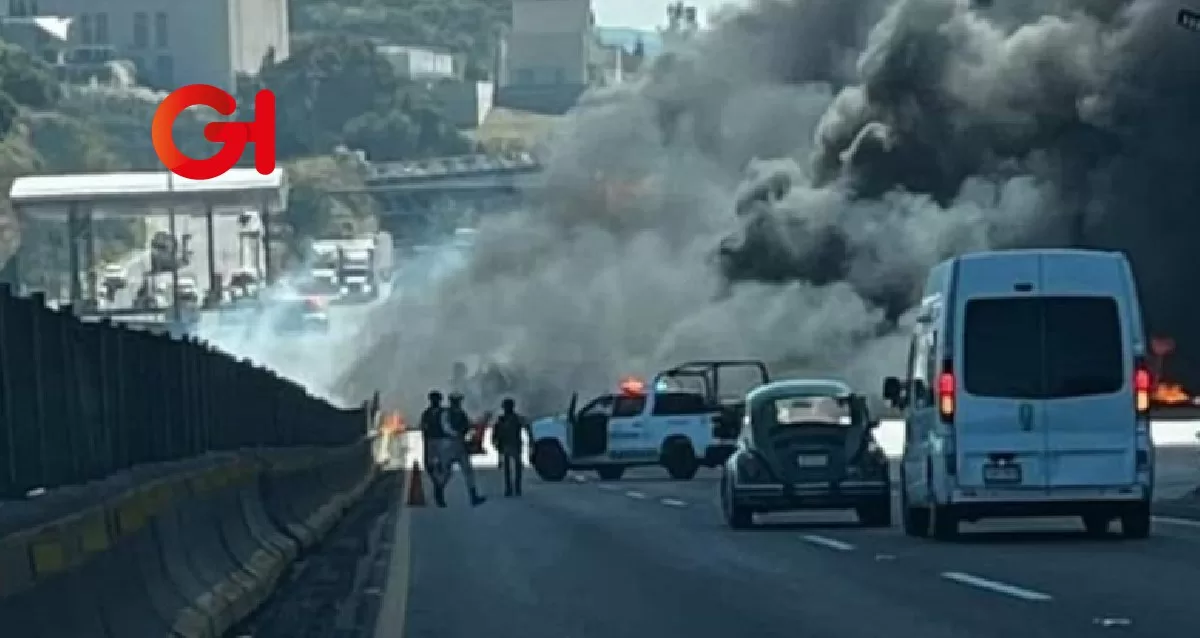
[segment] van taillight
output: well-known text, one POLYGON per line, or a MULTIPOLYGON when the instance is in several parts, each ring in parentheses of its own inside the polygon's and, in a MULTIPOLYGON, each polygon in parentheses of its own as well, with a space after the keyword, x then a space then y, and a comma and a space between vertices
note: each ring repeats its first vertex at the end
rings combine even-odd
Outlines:
POLYGON ((956 406, 956 380, 950 362, 946 361, 938 378, 937 389, 937 397, 939 412, 942 422, 952 424, 956 406))
POLYGON ((1139 360, 1135 366, 1134 378, 1135 406, 1136 411, 1139 416, 1144 416, 1149 413, 1151 401, 1152 383, 1151 375, 1143 362, 1139 360))

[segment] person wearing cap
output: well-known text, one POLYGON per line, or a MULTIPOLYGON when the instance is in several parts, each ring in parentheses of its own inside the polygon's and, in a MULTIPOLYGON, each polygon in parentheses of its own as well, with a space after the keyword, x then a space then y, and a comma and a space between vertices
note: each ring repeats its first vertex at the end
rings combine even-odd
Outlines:
POLYGON ((435 498, 440 508, 444 506, 444 488, 452 476, 453 465, 457 465, 461 468, 471 504, 476 507, 487 500, 479 494, 466 439, 472 430, 470 419, 462 405, 463 396, 457 392, 451 394, 449 406, 440 412, 440 424, 443 435, 437 441, 441 483, 440 490, 435 484, 435 498))
POLYGON ((503 468, 505 483, 505 497, 521 496, 523 467, 522 462, 523 443, 522 432, 529 432, 529 422, 515 411, 515 401, 507 396, 501 403, 501 413, 492 429, 492 445, 499 453, 503 468))

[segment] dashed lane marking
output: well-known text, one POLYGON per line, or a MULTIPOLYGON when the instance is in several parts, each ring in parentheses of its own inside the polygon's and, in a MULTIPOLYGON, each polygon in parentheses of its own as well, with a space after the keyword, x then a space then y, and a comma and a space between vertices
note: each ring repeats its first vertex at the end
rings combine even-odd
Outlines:
POLYGON ((1194 520, 1177 518, 1173 517, 1155 516, 1152 520, 1157 523, 1200 529, 1200 521, 1194 520))
POLYGON ((1052 600, 1052 596, 1047 594, 961 572, 942 572, 941 577, 965 585, 970 586, 1019 599, 1034 602, 1044 602, 1052 600))
POLYGON ((647 498, 646 494, 636 491, 627 491, 626 494, 628 497, 639 500, 643 500, 647 498))
POLYGON ((663 498, 659 500, 661 504, 672 507, 677 507, 681 508, 687 506, 687 503, 681 500, 672 498, 663 498))
POLYGON ((601 483, 597 485, 599 489, 607 491, 616 491, 618 488, 614 485, 605 483, 601 483))
POLYGON ((803 540, 813 544, 822 546, 839 551, 851 551, 855 549, 854 545, 835 539, 823 536, 810 534, 802 536, 803 540))

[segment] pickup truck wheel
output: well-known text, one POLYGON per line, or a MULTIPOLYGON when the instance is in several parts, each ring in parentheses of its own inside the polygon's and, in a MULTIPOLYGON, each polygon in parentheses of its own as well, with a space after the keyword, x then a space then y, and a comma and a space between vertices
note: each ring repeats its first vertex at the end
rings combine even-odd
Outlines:
POLYGON ((551 482, 560 482, 565 478, 569 468, 566 456, 560 445, 555 441, 539 441, 533 446, 531 462, 535 471, 541 479, 551 482))
POLYGON ((682 439, 673 439, 667 441, 664 445, 661 458, 661 463, 667 470, 671 478, 677 480, 690 480, 694 478, 699 468, 699 462, 689 441, 682 439))
POLYGON ((621 479, 625 470, 623 466, 608 465, 608 466, 599 466, 596 471, 600 479, 604 481, 615 481, 621 479))

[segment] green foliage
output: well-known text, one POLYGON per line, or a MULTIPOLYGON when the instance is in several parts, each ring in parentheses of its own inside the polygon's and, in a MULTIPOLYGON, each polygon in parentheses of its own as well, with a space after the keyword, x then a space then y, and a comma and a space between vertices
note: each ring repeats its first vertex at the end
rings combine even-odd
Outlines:
POLYGON ((298 33, 320 33, 341 32, 372 38, 389 43, 443 48, 465 57, 468 79, 490 78, 497 33, 502 26, 511 23, 511 1, 505 0, 292 0, 292 29, 298 33))
POLYGON ((45 63, 32 57, 23 49, 12 44, 0 42, 0 91, 7 94, 17 103, 33 109, 45 109, 53 107, 58 99, 60 91, 53 69, 45 63))
POLYGON ((392 64, 365 39, 336 35, 311 38, 298 46, 285 61, 265 65, 257 82, 244 82, 241 88, 243 103, 250 101, 257 90, 267 88, 275 92, 278 107, 278 153, 282 159, 326 154, 341 145, 366 151, 371 160, 386 160, 462 152, 468 143, 442 116, 431 102, 425 88, 404 81, 398 77, 392 64))
POLYGON ((292 247, 297 253, 302 252, 303 239, 342 234, 347 226, 356 229, 360 228, 379 213, 377 200, 366 194, 343 195, 336 192, 363 188, 362 168, 354 157, 324 156, 293 160, 286 165, 291 185, 286 221, 293 227, 295 242, 292 247))

